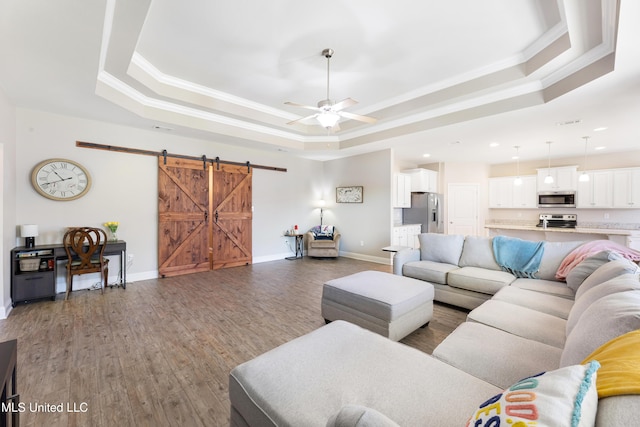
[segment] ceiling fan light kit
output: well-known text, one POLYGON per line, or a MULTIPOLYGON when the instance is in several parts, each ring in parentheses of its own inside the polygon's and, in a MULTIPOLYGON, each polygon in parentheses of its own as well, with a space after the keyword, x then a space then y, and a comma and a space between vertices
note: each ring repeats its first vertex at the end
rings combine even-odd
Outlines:
POLYGON ((330 59, 334 53, 333 49, 327 48, 322 51, 322 55, 327 59, 327 90, 326 99, 319 101, 316 107, 289 102, 284 104, 308 109, 315 110, 315 114, 286 123, 290 125, 309 119, 316 119, 321 126, 329 130, 339 130, 338 123, 342 118, 355 120, 371 124, 375 123, 377 119, 370 117, 346 112, 342 110, 358 103, 354 99, 348 98, 336 103, 330 99, 330 59))

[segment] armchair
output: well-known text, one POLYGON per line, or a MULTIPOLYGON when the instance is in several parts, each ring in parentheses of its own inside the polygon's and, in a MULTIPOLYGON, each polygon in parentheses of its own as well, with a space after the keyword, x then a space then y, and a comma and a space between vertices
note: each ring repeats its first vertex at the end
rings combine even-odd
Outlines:
POLYGON ((339 252, 341 234, 337 232, 333 226, 327 225, 313 227, 307 234, 307 255, 311 257, 339 257, 339 252))

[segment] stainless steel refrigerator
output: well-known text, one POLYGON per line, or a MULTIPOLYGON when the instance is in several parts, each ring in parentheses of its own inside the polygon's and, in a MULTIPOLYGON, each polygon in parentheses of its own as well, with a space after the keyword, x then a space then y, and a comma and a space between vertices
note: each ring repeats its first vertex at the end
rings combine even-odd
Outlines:
POLYGON ((411 193, 411 208, 403 208, 403 224, 422 224, 422 233, 444 233, 444 226, 442 213, 443 205, 443 195, 436 193, 411 193))

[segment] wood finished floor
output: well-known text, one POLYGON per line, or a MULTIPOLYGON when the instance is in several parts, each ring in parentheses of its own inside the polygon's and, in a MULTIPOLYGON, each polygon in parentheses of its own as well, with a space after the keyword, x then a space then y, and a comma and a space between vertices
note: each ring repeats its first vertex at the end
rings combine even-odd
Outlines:
MULTIPOLYGON (((228 390, 228 374, 233 367, 279 345, 324 325, 320 312, 322 285, 325 281, 363 270, 390 271, 390 267, 351 259, 323 260, 305 258, 297 261, 283 260, 178 277, 134 282, 125 289, 107 289, 103 296, 97 291, 75 291, 65 303, 59 295, 56 301, 44 301, 15 307, 7 320, 0 320, 0 341, 18 338, 18 392, 27 409, 21 416, 21 426, 228 426, 229 411, 228 390), (87 411, 78 413, 30 412, 30 404, 74 405, 87 411)), ((429 353, 466 317, 467 312, 436 303, 433 319, 427 328, 419 330, 404 339, 403 343, 429 353)))

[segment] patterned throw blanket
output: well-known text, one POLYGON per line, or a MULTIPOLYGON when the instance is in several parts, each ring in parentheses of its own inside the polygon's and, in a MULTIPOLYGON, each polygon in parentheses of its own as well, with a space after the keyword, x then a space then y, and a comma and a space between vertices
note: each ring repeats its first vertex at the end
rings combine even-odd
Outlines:
POLYGON ((538 271, 544 250, 544 242, 533 242, 511 237, 501 236, 495 236, 492 243, 494 255, 497 263, 501 266, 502 269, 520 278, 536 278, 535 275, 538 271))

